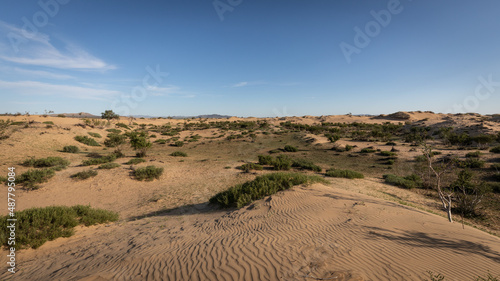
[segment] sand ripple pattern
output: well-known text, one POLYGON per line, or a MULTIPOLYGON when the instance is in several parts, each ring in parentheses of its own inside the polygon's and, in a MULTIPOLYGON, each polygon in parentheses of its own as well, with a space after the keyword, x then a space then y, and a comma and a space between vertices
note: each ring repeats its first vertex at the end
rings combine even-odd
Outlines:
MULTIPOLYGON (((489 270, 494 273, 500 266, 500 239, 473 229, 462 230, 458 224, 450 225, 442 218, 381 200, 320 185, 309 187, 299 187, 269 197, 241 210, 227 211, 216 211, 200 208, 188 214, 176 214, 175 211, 149 218, 87 231, 88 235, 62 240, 59 246, 55 245, 60 240, 49 243, 36 251, 27 251, 19 261, 19 271, 12 280, 226 280, 423 280, 427 270, 444 273, 448 280, 468 280, 489 270)), ((4 273, 0 278, 10 277, 4 273)))

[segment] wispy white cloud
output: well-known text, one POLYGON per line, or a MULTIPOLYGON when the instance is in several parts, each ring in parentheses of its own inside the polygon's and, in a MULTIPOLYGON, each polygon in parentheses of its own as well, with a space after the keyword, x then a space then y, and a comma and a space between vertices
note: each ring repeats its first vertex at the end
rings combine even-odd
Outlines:
POLYGON ((48 96, 72 98, 76 99, 95 100, 108 100, 121 94, 119 91, 100 89, 69 85, 45 83, 36 81, 4 81, 0 80, 0 90, 8 92, 12 94, 38 96, 48 96))
POLYGON ((245 82, 240 82, 233 85, 230 87, 240 87, 247 86, 248 84, 248 82, 244 81, 245 82))
POLYGON ((90 70, 104 70, 115 69, 116 67, 107 63, 100 59, 95 57, 77 45, 62 41, 63 48, 58 48, 54 46, 49 35, 40 32, 28 34, 27 32, 13 25, 0 21, 0 59, 13 63, 25 65, 33 65, 40 66, 63 69, 90 70))
POLYGON ((168 85, 165 87, 158 87, 150 86, 147 88, 148 92, 151 96, 179 96, 187 98, 192 98, 197 96, 193 93, 182 91, 180 87, 172 85, 168 85))
POLYGON ((36 70, 31 70, 14 67, 14 71, 17 73, 27 76, 37 77, 44 78, 61 80, 74 79, 75 77, 68 75, 64 74, 60 74, 46 71, 36 70))

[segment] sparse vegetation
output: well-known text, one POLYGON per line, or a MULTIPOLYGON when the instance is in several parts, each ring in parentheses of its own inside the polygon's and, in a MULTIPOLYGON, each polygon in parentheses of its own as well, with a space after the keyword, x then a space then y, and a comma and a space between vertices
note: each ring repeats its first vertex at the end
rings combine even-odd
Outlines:
POLYGON ((284 148, 284 151, 289 152, 297 152, 298 150, 298 148, 290 145, 286 145, 284 148))
POLYGON ((359 152, 364 153, 373 153, 377 150, 370 148, 364 148, 359 152))
POLYGON ((105 112, 101 113, 101 118, 104 119, 108 120, 108 121, 112 119, 119 119, 120 116, 112 111, 113 110, 105 110, 105 112))
POLYGON ((497 147, 493 147, 491 150, 490 148, 490 152, 495 153, 500 153, 500 146, 495 146, 497 147))
POLYGON ((107 138, 104 142, 104 145, 107 147, 116 147, 120 145, 125 143, 127 137, 124 135, 117 134, 115 133, 110 133, 112 134, 108 134, 107 138))
POLYGON ((290 188, 296 185, 305 184, 309 184, 317 182, 327 183, 325 180, 318 176, 314 176, 297 173, 285 173, 279 172, 260 176, 251 181, 234 186, 227 190, 219 193, 208 200, 213 204, 217 204, 224 208, 235 207, 240 208, 252 202, 252 201, 261 199, 265 197, 290 188))
POLYGON ((89 135, 96 138, 101 138, 103 137, 99 134, 94 132, 88 132, 89 135))
POLYGON ((173 152, 169 155, 176 157, 187 157, 188 155, 184 152, 178 151, 174 151, 176 152, 173 152))
POLYGON ((94 170, 87 170, 85 171, 79 172, 75 174, 71 175, 71 178, 75 179, 84 180, 93 177, 97 176, 98 172, 94 170))
POLYGON ((239 168, 237 169, 243 170, 243 171, 248 173, 249 172, 252 170, 263 170, 263 166, 259 165, 260 164, 251 163, 247 163, 242 165, 236 168, 239 168))
MULTIPOLYGON (((100 209, 94 209, 89 206, 78 205, 73 207, 59 206, 53 206, 41 208, 33 208, 20 211, 16 211, 16 244, 14 247, 18 249, 29 248, 38 248, 46 242, 61 237, 68 237, 74 234, 73 228, 80 224, 87 226, 109 222, 117 221, 119 217, 117 213, 100 209)), ((0 231, 0 240, 3 246, 13 247, 8 244, 8 232, 0 231)), ((7 225, 7 220, 10 216, 0 216, 0 225, 7 225)))
POLYGON ((145 132, 133 132, 129 133, 131 147, 138 151, 137 154, 138 157, 145 157, 146 155, 147 150, 152 146, 152 143, 148 140, 147 135, 145 132))
POLYGON ((273 166, 275 170, 290 170, 291 166, 293 162, 291 158, 290 158, 286 155, 279 155, 273 160, 272 165, 273 166))
POLYGON ((272 165, 273 163, 273 157, 269 155, 258 155, 258 163, 261 165, 272 165))
POLYGON ((159 179, 162 174, 164 170, 164 169, 160 167, 156 167, 152 165, 146 167, 138 168, 135 170, 134 175, 137 180, 143 181, 143 180, 147 181, 151 181, 155 179, 159 179))
POLYGON ((133 165, 139 164, 145 162, 146 162, 146 160, 142 158, 135 158, 131 159, 127 162, 124 164, 133 165))
POLYGON ((299 160, 293 160, 292 167, 306 170, 310 170, 316 172, 320 172, 322 171, 321 167, 317 165, 310 161, 302 159, 297 159, 299 160))
POLYGON ((121 166, 120 164, 116 163, 106 163, 101 165, 97 168, 100 169, 113 169, 121 166))
POLYGON ((83 166, 87 166, 103 164, 107 163, 112 162, 117 159, 117 155, 113 153, 106 156, 84 160, 81 165, 83 166))
POLYGON ((183 141, 177 141, 173 143, 172 146, 181 147, 185 144, 184 143, 183 141))
POLYGON ((77 153, 81 150, 76 146, 72 146, 73 145, 69 146, 64 146, 62 152, 71 153, 77 153))
POLYGON ((421 178, 417 175, 413 174, 408 176, 403 177, 391 174, 385 174, 387 175, 383 175, 385 182, 400 187, 408 189, 412 189, 414 188, 421 187, 423 183, 421 178))
POLYGON ((351 179, 360 178, 364 178, 364 175, 361 173, 355 171, 349 170, 335 169, 331 169, 327 171, 325 175, 329 177, 338 177, 351 179))
POLYGON ((39 188, 38 184, 46 182, 55 175, 55 171, 51 168, 48 168, 44 169, 31 169, 25 172, 16 178, 16 184, 20 184, 24 186, 26 189, 30 190, 34 190, 39 188))
POLYGON ((127 124, 121 123, 117 123, 116 126, 119 127, 130 130, 129 126, 125 125, 127 124))
POLYGON ((42 168, 47 168, 52 167, 54 171, 55 170, 58 171, 63 169, 67 167, 70 163, 69 161, 60 157, 49 157, 45 158, 41 158, 39 159, 32 158, 25 160, 22 165, 27 167, 42 168))
POLYGON ((75 136, 75 138, 74 139, 79 142, 80 142, 89 146, 100 146, 100 145, 95 139, 85 136, 75 136))

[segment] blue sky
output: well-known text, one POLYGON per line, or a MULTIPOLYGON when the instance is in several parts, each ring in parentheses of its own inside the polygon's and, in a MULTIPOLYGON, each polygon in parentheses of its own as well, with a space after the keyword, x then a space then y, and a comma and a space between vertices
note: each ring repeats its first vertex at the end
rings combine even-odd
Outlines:
POLYGON ((476 1, 421 1, 415 0, 305 1, 287 0, 271 1, 227 0, 205 1, 174 0, 170 1, 65 0, 18 1, 5 0, 0 11, 0 112, 21 112, 42 113, 50 109, 57 113, 82 111, 98 114, 109 108, 122 115, 148 115, 159 116, 217 114, 260 117, 344 114, 371 114, 390 113, 401 110, 430 110, 436 112, 478 112, 483 114, 500 113, 500 16, 500 2, 492 0, 476 1))

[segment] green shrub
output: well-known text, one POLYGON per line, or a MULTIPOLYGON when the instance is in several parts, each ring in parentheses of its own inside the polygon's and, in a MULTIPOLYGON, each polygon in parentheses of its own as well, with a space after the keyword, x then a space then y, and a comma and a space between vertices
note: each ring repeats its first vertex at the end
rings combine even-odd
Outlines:
POLYGON ((83 180, 85 179, 89 179, 88 178, 97 176, 98 172, 94 170, 88 170, 86 171, 79 172, 70 176, 72 177, 70 178, 83 180))
POLYGON ((284 148, 284 151, 289 152, 297 152, 298 150, 298 148, 290 145, 286 145, 284 148))
POLYGON ((173 144, 172 145, 172 146, 181 147, 185 144, 184 143, 183 141, 177 141, 173 144))
POLYGON ((178 151, 176 151, 170 154, 171 156, 180 157, 178 156, 183 157, 187 157, 188 155, 184 152, 178 151))
POLYGON ((292 161, 288 156, 284 155, 279 155, 274 159, 272 164, 275 170, 290 170, 291 166, 293 162, 292 161))
POLYGON ((154 141, 155 143, 162 144, 166 144, 167 142, 167 140, 163 139, 156 139, 158 140, 154 141))
POLYGON ((136 169, 134 173, 136 179, 142 181, 142 180, 151 181, 155 179, 159 179, 162 174, 164 169, 160 167, 156 167, 152 165, 150 166, 144 167, 136 169))
POLYGON ((127 136, 113 133, 107 135, 107 139, 104 141, 104 145, 107 147, 115 147, 125 143, 127 136))
POLYGON ((258 155, 258 164, 263 165, 272 165, 273 163, 273 157, 269 155, 258 155))
POLYGON ((459 167, 464 168, 480 168, 484 167, 485 163, 486 162, 477 158, 469 158, 461 162, 460 160, 458 163, 459 167))
POLYGON ((46 121, 44 122, 43 123, 43 124, 54 125, 53 121, 46 121))
POLYGON ((466 158, 478 158, 483 154, 479 151, 474 151, 476 152, 470 152, 465 155, 466 158))
POLYGON ((387 151, 381 151, 380 154, 382 156, 396 156, 397 154, 395 152, 387 151))
POLYGON ((411 189, 415 188, 420 187, 424 184, 422 180, 419 176, 414 174, 404 177, 397 176, 392 174, 385 174, 387 175, 383 175, 383 177, 386 183, 392 184, 403 188, 411 189))
POLYGON ((252 170, 263 170, 263 167, 261 165, 253 163, 247 163, 242 165, 236 168, 239 168, 237 169, 243 170, 243 171, 248 173, 249 172, 252 170))
POLYGON ((108 129, 105 131, 115 134, 120 134, 122 131, 121 130, 112 128, 113 129, 108 129))
POLYGON ((234 186, 227 190, 219 193, 208 200, 213 204, 217 204, 224 208, 235 207, 240 208, 252 202, 252 201, 261 199, 265 197, 290 188, 297 185, 304 184, 309 184, 317 182, 328 183, 324 179, 318 176, 314 176, 297 173, 283 173, 279 172, 260 176, 251 181, 234 186))
POLYGON ((280 149, 272 149, 274 150, 270 150, 269 153, 272 154, 279 153, 283 151, 280 149))
POLYGON ((0 183, 3 183, 8 181, 8 178, 6 177, 0 176, 0 183))
POLYGON ((390 141, 385 144, 387 145, 395 146, 398 144, 394 143, 396 142, 390 141))
POLYGON ((53 167, 54 170, 58 171, 63 169, 67 167, 70 163, 69 161, 60 157, 49 157, 45 158, 41 158, 39 159, 31 158, 29 159, 24 161, 22 165, 24 166, 38 168, 46 168, 53 167))
POLYGON ((152 146, 152 144, 148 139, 148 135, 144 132, 132 132, 130 133, 129 134, 131 147, 138 151, 137 154, 138 157, 142 157, 146 156, 146 153, 148 149, 152 146))
POLYGON ((103 164, 98 167, 98 169, 113 169, 121 166, 120 164, 116 163, 105 163, 107 164, 103 164))
POLYGON ((347 144, 345 146, 345 151, 350 151, 355 147, 347 144))
MULTIPOLYGON (((79 205, 74 207, 58 206, 53 206, 41 208, 33 208, 16 212, 16 244, 15 249, 32 248, 36 249, 48 241, 61 237, 68 237, 74 234, 73 228, 78 225, 82 224, 87 226, 114 221, 117 221, 119 217, 117 213, 99 209, 94 209, 89 206, 83 206, 79 205)), ((0 231, 0 243, 6 246, 11 247, 8 243, 9 233, 6 231, 0 231)), ((8 225, 9 216, 0 216, 0 225, 8 225)))
POLYGON ((100 134, 92 132, 88 132, 89 135, 96 138, 102 138, 102 136, 100 134))
POLYGON ((331 169, 327 171, 325 175, 329 177, 337 177, 353 179, 356 178, 364 178, 364 175, 361 173, 355 171, 349 170, 333 169, 331 169))
POLYGON ((24 186, 25 188, 30 190, 34 190, 39 188, 38 184, 46 182, 55 175, 55 171, 51 168, 48 168, 44 169, 31 169, 22 174, 16 178, 16 184, 20 184, 24 186))
POLYGON ((17 122, 13 122, 9 125, 25 125, 26 123, 27 122, 19 121, 15 121, 17 122))
POLYGON ((100 146, 100 144, 96 142, 96 140, 92 138, 85 136, 75 136, 75 138, 74 139, 79 142, 80 142, 89 146, 100 146))
POLYGON ((117 123, 116 126, 119 127, 127 129, 130 129, 126 124, 122 123, 117 123))
POLYGON ((135 158, 131 159, 127 162, 125 164, 131 165, 135 165, 141 163, 146 162, 146 160, 141 158, 135 158))
POLYGON ((71 153, 77 153, 81 150, 76 146, 64 146, 62 152, 71 153))
POLYGON ((83 166, 87 166, 103 164, 111 162, 117 159, 117 155, 113 153, 106 156, 104 156, 97 158, 93 158, 88 160, 84 160, 81 165, 83 166))
POLYGON ((298 159, 300 160, 293 160, 292 167, 308 170, 314 171, 315 172, 320 172, 323 170, 319 166, 310 161, 302 159, 298 159))
POLYGON ((364 153, 372 153, 376 151, 375 149, 369 148, 364 148, 359 152, 364 153))
POLYGON ((490 148, 490 152, 495 153, 500 153, 500 146, 495 146, 497 147, 493 147, 491 150, 490 148))

